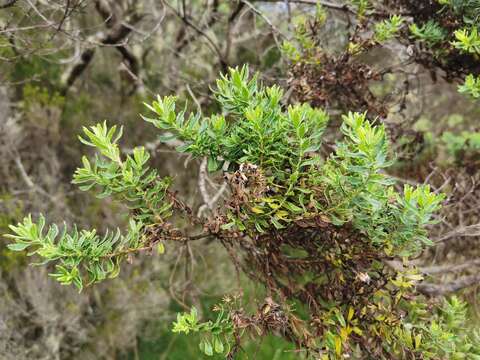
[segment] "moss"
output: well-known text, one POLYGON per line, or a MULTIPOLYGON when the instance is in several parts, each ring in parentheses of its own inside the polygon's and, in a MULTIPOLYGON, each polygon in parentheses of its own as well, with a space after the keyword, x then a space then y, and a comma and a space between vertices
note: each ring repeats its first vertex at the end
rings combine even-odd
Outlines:
POLYGON ((45 87, 37 86, 30 84, 24 85, 23 92, 24 106, 25 110, 29 110, 35 103, 43 107, 63 107, 65 103, 65 97, 61 95, 58 91, 51 92, 45 87))

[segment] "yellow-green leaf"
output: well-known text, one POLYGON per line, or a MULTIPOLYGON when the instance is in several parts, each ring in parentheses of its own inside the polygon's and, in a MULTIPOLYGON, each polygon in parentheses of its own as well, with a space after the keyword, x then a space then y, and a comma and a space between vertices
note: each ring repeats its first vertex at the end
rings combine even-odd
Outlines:
POLYGON ((160 256, 161 255, 165 253, 165 247, 163 243, 159 243, 157 246, 157 252, 160 256))
POLYGON ((288 212, 283 210, 282 210, 275 212, 275 217, 279 219, 284 219, 288 216, 288 212))
POLYGON ((261 208, 257 207, 253 207, 252 206, 251 211, 257 214, 263 214, 264 212, 261 208))
POLYGON ((353 317, 354 313, 354 310, 351 306, 349 309, 348 315, 347 317, 348 321, 351 321, 353 317))
POLYGON ((338 336, 336 336, 335 339, 335 351, 337 356, 339 356, 341 355, 342 347, 342 341, 340 337, 338 336))
POLYGON ((421 334, 417 334, 415 337, 415 348, 418 349, 420 348, 422 335, 421 334))
POLYGON ((353 329, 353 333, 354 332, 359 335, 361 336, 363 335, 363 331, 359 328, 357 327, 353 327, 352 331, 353 329))

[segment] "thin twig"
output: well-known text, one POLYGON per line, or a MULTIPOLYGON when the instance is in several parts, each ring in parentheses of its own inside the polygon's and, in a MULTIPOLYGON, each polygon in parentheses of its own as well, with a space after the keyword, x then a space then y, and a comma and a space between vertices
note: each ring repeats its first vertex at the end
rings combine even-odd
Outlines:
POLYGON ((27 173, 25 169, 21 160, 20 155, 16 154, 18 155, 14 157, 14 161, 16 165, 23 180, 27 186, 29 188, 45 196, 50 200, 53 202, 54 200, 52 196, 42 188, 35 184, 27 173))
POLYGON ((218 46, 211 38, 208 34, 193 23, 187 18, 186 13, 182 14, 170 4, 167 0, 162 0, 163 5, 164 4, 175 13, 175 15, 181 19, 185 24, 193 29, 200 35, 206 39, 209 45, 218 56, 220 61, 222 65, 226 65, 223 55, 218 46))
POLYGON ((480 224, 476 224, 472 225, 466 226, 461 226, 447 233, 442 235, 438 238, 433 241, 436 243, 442 243, 453 238, 462 237, 473 237, 480 236, 480 224))
POLYGON ((442 284, 422 283, 417 285, 417 289, 419 292, 429 296, 439 296, 444 295, 458 291, 471 286, 478 285, 480 282, 480 273, 474 275, 466 276, 462 277, 450 282, 442 284))
POLYGON ((274 29, 274 34, 279 34, 282 38, 287 39, 288 37, 281 32, 270 20, 269 18, 249 1, 247 0, 240 0, 244 3, 256 14, 262 18, 271 28, 273 31, 274 29))
MULTIPOLYGON (((158 245, 158 241, 155 242, 147 246, 136 248, 131 248, 105 255, 104 258, 113 258, 141 252, 146 251, 151 251, 154 247, 158 245)), ((201 234, 190 236, 170 237, 161 240, 181 242, 186 242, 204 239, 212 235, 209 233, 201 233, 201 234)))

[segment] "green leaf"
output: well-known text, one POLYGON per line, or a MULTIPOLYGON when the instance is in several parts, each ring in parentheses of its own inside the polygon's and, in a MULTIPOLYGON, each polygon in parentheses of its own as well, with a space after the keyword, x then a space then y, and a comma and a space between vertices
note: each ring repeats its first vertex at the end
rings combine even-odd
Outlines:
POLYGON ((208 157, 208 162, 207 164, 208 172, 214 172, 218 170, 220 166, 220 162, 218 162, 215 158, 211 157, 208 157))
POLYGON ((31 243, 15 243, 11 244, 8 244, 7 247, 9 250, 16 251, 22 251, 26 249, 27 247, 31 245, 31 243))
POLYGON ((219 337, 215 336, 213 340, 215 352, 218 353, 223 353, 224 349, 224 346, 222 342, 219 337))
POLYGON ((205 355, 209 356, 213 356, 213 354, 214 354, 212 345, 209 340, 204 338, 205 339, 202 339, 199 345, 200 349, 205 355))
POLYGON ((159 243, 157 246, 157 252, 160 256, 161 255, 165 253, 165 247, 163 243, 159 243))

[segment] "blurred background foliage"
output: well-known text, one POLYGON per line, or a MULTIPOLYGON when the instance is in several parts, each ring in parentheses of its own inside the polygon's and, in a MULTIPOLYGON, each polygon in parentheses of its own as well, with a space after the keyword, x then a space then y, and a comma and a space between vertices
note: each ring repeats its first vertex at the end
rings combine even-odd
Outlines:
MULTIPOLYGON (((442 217, 443 227, 432 234, 442 239, 441 245, 425 255, 425 262, 439 282, 448 282, 459 273, 478 270, 480 233, 478 176, 480 164, 479 102, 457 92, 458 82, 445 74, 445 70, 408 60, 412 45, 394 39, 362 52, 341 71, 337 66, 349 45, 352 25, 362 7, 362 1, 331 2, 320 11, 316 1, 156 0, 1 0, 0 9, 0 233, 27 214, 48 214, 49 219, 103 229, 125 225, 118 203, 81 193, 69 182, 85 150, 76 138, 83 128, 105 119, 126 129, 121 145, 125 151, 143 143, 154 154, 152 162, 162 175, 171 174, 194 210, 204 203, 197 183, 201 165, 158 141, 157 136, 139 116, 156 94, 174 94, 191 109, 198 109, 207 114, 217 110, 210 90, 219 73, 228 67, 248 63, 267 85, 275 83, 286 89, 285 104, 303 100, 327 109, 333 118, 327 136, 332 147, 338 135, 339 114, 346 111, 365 111, 387 124, 397 160, 391 174, 408 183, 429 183, 450 195, 442 217), (471 267, 451 273, 440 266, 471 262, 471 267)), ((28 267, 24 257, 6 250, 6 241, 0 241, 0 358, 5 359, 202 359, 195 337, 184 337, 170 331, 176 313, 192 303, 205 314, 224 294, 237 292, 260 299, 264 290, 237 274, 222 246, 194 244, 188 255, 194 258, 192 267, 186 269, 181 248, 169 248, 163 258, 146 255, 134 257, 132 266, 125 266, 119 278, 77 294, 74 289, 62 287, 46 276, 45 269, 28 267)), ((260 340, 252 338, 240 353, 239 359, 302 359, 292 345, 274 336, 260 340)), ((479 322, 478 281, 461 293, 469 303, 473 326, 479 322)), ((208 187, 214 193, 218 185, 212 182, 208 187)))

